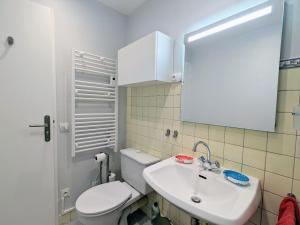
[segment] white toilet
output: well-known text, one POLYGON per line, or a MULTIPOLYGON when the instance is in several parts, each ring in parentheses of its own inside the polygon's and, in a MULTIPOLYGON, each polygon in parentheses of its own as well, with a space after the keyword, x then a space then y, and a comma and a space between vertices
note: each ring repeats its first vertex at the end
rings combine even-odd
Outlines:
POLYGON ((122 178, 126 181, 124 182, 116 181, 96 186, 89 189, 80 195, 76 202, 76 208, 78 215, 79 221, 84 225, 127 225, 127 215, 130 211, 129 207, 143 196, 151 192, 153 190, 146 183, 142 175, 144 168, 159 161, 159 159, 135 149, 125 149, 120 151, 121 153, 121 168, 122 178))

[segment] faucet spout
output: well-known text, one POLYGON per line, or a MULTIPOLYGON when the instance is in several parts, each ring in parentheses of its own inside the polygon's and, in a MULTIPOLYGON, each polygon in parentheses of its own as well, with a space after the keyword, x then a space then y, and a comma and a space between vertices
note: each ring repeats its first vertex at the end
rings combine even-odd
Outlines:
POLYGON ((211 152, 209 147, 208 144, 202 141, 199 141, 195 143, 192 150, 194 152, 198 151, 197 150, 198 145, 201 144, 206 147, 208 154, 208 155, 207 159, 209 163, 211 160, 211 152))

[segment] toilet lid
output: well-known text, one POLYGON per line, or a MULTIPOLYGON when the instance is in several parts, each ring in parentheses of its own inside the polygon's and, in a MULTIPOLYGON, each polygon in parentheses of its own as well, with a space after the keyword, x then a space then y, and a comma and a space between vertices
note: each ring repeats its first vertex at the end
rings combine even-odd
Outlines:
POLYGON ((124 184, 119 181, 107 183, 100 185, 96 186, 89 189, 80 195, 76 202, 76 210, 81 213, 87 215, 102 214, 111 211, 118 208, 127 202, 131 197, 131 192, 124 184))

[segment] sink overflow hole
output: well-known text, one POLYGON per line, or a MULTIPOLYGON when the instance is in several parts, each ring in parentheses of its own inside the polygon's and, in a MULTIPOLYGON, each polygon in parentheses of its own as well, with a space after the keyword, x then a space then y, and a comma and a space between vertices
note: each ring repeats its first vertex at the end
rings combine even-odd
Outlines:
POLYGON ((191 199, 194 203, 201 203, 201 199, 200 198, 196 196, 192 196, 191 199))
POLYGON ((207 177, 200 175, 199 174, 199 178, 206 179, 207 179, 207 177))

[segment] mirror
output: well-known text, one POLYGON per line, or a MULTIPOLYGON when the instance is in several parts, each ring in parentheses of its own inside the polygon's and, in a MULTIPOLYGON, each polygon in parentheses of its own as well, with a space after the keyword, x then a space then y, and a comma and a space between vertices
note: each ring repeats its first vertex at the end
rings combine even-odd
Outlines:
POLYGON ((185 69, 182 90, 182 120, 184 121, 249 129, 265 131, 274 131, 276 114, 277 92, 283 19, 284 2, 280 0, 268 1, 192 33, 185 35, 186 54, 185 59, 185 69))

